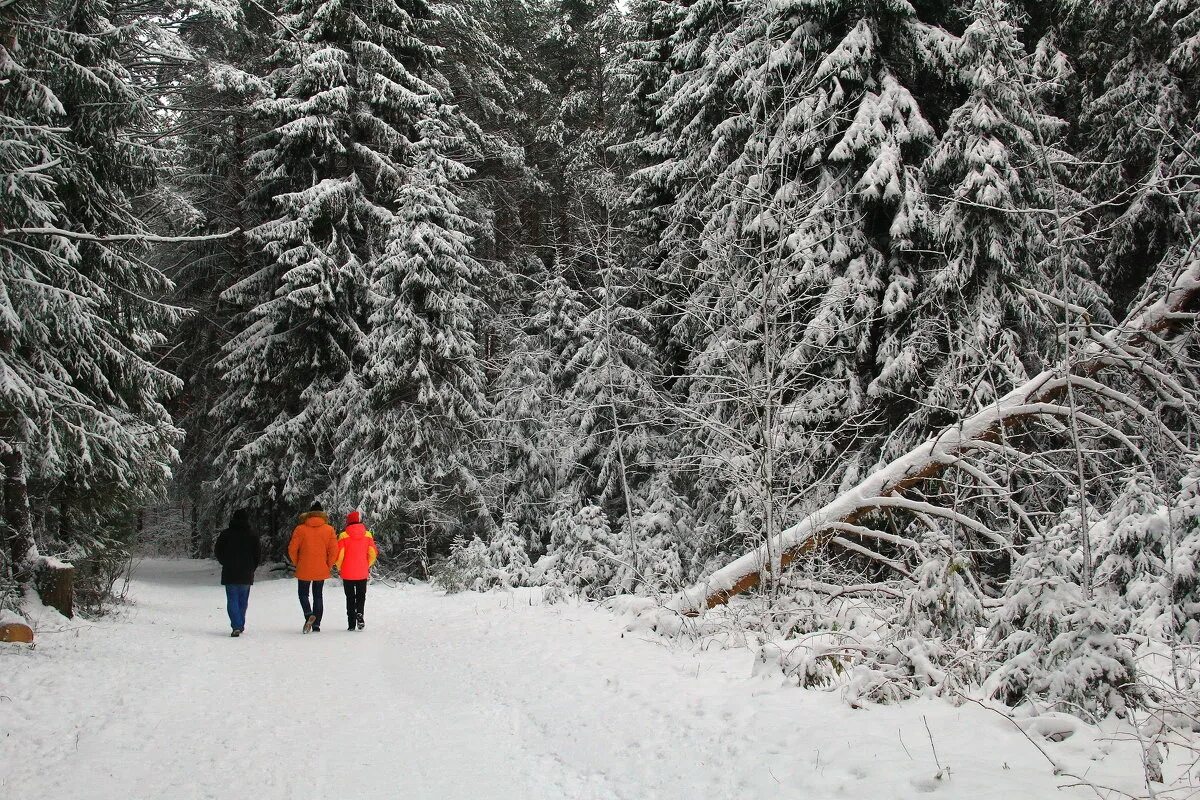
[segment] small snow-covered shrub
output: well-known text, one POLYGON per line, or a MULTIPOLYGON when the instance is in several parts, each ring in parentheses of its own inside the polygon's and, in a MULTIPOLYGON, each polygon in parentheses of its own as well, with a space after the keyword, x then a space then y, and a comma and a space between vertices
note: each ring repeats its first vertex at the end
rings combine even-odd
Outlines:
POLYGON ((1099 718, 1110 712, 1122 713, 1137 700, 1135 657, 1129 645, 1118 636, 1128 616, 1121 612, 1115 593, 1102 587, 1089 599, 1082 585, 1082 556, 1075 542, 1079 535, 1080 516, 1077 508, 1065 511, 1059 523, 1045 534, 1032 538, 1024 555, 1015 563, 1002 608, 992 624, 988 640, 997 649, 988 693, 1013 706, 1027 699, 1040 699, 1061 710, 1076 713, 1081 710, 1099 718))
POLYGON ((1172 624, 1172 632, 1183 641, 1192 644, 1200 644, 1200 463, 1191 467, 1181 482, 1181 491, 1178 497, 1178 506, 1172 515, 1174 537, 1178 544, 1170 565, 1172 624))
POLYGON ((612 588, 621 563, 618 553, 621 547, 612 533, 607 516, 600 506, 587 505, 568 517, 560 513, 553 522, 549 554, 556 559, 547 578, 561 582, 567 591, 590 598, 599 598, 613 593, 612 588))
POLYGON ((487 547, 479 537, 474 537, 468 543, 461 536, 453 541, 449 556, 431 567, 431 578, 433 583, 450 593, 472 590, 480 591, 488 588, 493 573, 487 547))
POLYGON ((531 581, 532 565, 527 552, 525 541, 515 521, 506 519, 488 545, 488 556, 491 569, 490 583, 508 588, 527 585, 531 581))
POLYGON ((1140 634, 1160 639, 1170 631, 1174 624, 1171 611, 1171 582, 1167 567, 1170 549, 1170 522, 1165 499, 1150 484, 1149 477, 1140 469, 1130 471, 1112 505, 1093 530, 1096 547, 1095 579, 1098 586, 1105 586, 1121 600, 1120 605, 1129 618, 1129 627, 1140 634))
POLYGON ((877 647, 864 653, 865 657, 853 670, 848 688, 848 696, 852 703, 867 701, 892 703, 920 693, 931 692, 937 694, 965 690, 983 677, 982 658, 977 646, 977 629, 987 622, 978 587, 972 578, 974 566, 965 554, 953 552, 948 540, 938 544, 936 554, 920 564, 915 573, 917 585, 909 590, 900 609, 889 622, 888 633, 877 647))
POLYGON ((134 559, 126 546, 119 540, 102 534, 89 537, 71 547, 63 558, 74 566, 74 594, 76 605, 84 614, 103 614, 113 605, 122 602, 125 598, 132 575, 134 559))
POLYGON ((631 527, 624 523, 617 539, 617 555, 618 566, 614 581, 615 589, 625 593, 644 595, 660 594, 665 591, 676 591, 684 585, 684 560, 681 556, 685 536, 679 527, 680 523, 675 506, 660 498, 634 519, 631 527))

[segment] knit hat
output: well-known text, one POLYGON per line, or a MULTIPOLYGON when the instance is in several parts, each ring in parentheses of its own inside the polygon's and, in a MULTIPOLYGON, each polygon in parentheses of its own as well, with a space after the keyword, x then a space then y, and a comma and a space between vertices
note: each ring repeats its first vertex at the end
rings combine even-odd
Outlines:
POLYGON ((310 507, 309 511, 323 511, 323 507, 319 501, 314 501, 310 507))
POLYGON ((347 516, 347 524, 356 524, 361 522, 361 516, 359 511, 353 509, 347 516))

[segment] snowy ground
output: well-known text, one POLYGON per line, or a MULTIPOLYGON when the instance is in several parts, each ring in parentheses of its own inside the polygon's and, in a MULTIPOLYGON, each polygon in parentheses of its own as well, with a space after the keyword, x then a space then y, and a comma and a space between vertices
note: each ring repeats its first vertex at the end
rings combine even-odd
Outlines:
MULTIPOLYGON (((1053 775, 1044 757, 1004 718, 980 707, 931 701, 853 711, 834 694, 801 690, 751 676, 751 655, 744 651, 699 651, 627 635, 619 618, 588 606, 541 606, 529 593, 444 596, 426 586, 370 587, 365 632, 344 631, 340 586, 329 584, 325 631, 302 637, 292 580, 261 580, 252 590, 246 636, 230 639, 216 569, 212 562, 147 561, 140 566, 129 610, 96 623, 40 617, 37 649, 0 644, 0 798, 95 800, 222 798, 623 798, 630 800, 721 798, 1052 798, 1097 797, 1091 789, 1057 789, 1073 779, 1053 775)), ((1096 782, 1139 792, 1137 749, 1083 731, 1060 743, 1038 741, 1068 769, 1096 782)))

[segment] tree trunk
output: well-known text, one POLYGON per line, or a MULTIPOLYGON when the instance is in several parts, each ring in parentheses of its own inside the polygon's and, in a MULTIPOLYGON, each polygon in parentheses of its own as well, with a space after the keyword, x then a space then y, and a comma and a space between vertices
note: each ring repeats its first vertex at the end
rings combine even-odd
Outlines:
POLYGON ((4 496, 5 516, 9 537, 9 547, 15 579, 19 584, 29 585, 34 577, 32 571, 38 556, 30 514, 27 484, 22 454, 18 448, 12 446, 0 455, 0 463, 4 471, 4 496))
POLYGON ((34 571, 34 586, 43 604, 54 608, 68 618, 73 618, 73 588, 74 566, 43 560, 34 571))

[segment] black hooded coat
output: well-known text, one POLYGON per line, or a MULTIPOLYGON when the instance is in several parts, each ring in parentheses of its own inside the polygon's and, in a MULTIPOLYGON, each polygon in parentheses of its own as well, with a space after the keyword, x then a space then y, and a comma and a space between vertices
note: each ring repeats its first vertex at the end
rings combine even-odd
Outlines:
POLYGON ((255 571, 261 562, 261 552, 258 537, 251 529, 248 510, 240 509, 234 513, 227 528, 219 534, 214 547, 215 558, 222 566, 221 581, 223 585, 244 585, 253 584, 255 571))

